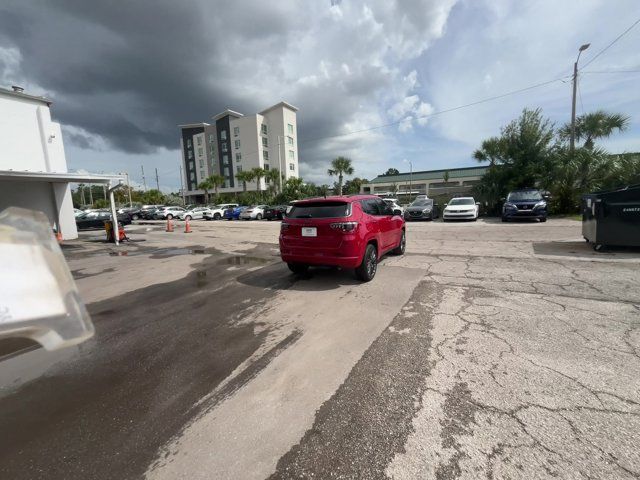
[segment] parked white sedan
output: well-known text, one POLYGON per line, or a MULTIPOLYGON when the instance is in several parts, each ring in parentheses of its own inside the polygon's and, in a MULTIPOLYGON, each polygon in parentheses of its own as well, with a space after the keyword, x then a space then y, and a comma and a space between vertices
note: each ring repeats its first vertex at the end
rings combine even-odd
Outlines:
POLYGON ((222 219, 224 215, 224 211, 230 208, 238 207, 238 203, 227 203, 225 204, 221 204, 210 207, 203 213, 203 218, 206 220, 218 220, 222 219))
POLYGON ((445 208, 442 215, 443 221, 458 219, 461 220, 465 219, 474 221, 477 220, 479 213, 479 203, 475 202, 474 197, 461 197, 457 198, 453 198, 448 204, 445 204, 445 208))
POLYGON ((190 210, 185 211, 180 213, 176 215, 176 218, 183 220, 189 219, 187 220, 204 219, 204 213, 209 211, 211 208, 204 206, 202 207, 196 207, 190 210))
POLYGON ((243 211, 240 215, 240 219, 246 220, 250 220, 254 219, 257 220, 261 220, 264 216, 264 210, 269 207, 266 205, 256 205, 248 208, 243 211))

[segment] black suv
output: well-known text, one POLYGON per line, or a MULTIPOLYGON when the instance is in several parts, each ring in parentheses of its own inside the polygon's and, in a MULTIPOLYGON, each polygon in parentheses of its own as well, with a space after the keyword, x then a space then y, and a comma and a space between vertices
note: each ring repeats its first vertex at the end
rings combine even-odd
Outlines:
POLYGON ((512 219, 525 218, 532 218, 537 219, 541 222, 546 222, 548 212, 546 199, 538 189, 519 189, 509 193, 503 206, 502 213, 502 221, 506 222, 512 219))

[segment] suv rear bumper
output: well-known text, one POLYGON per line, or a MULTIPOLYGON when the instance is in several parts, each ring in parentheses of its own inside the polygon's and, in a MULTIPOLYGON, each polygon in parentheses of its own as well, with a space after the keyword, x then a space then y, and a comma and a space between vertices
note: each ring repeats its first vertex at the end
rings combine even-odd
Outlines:
POLYGON ((289 263, 297 263, 309 265, 330 266, 336 266, 344 268, 356 268, 362 263, 362 256, 358 250, 358 241, 344 241, 340 247, 329 251, 310 246, 306 247, 294 245, 287 245, 280 239, 280 250, 282 261, 289 263))

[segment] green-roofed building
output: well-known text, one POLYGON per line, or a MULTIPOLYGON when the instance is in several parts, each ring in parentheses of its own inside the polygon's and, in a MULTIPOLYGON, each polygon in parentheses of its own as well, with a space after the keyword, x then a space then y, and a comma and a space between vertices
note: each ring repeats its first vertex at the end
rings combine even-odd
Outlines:
POLYGON ((433 197, 444 194, 463 194, 470 191, 487 171, 489 166, 475 166, 473 167, 408 172, 395 175, 380 175, 361 187, 361 193, 368 193, 383 196, 390 196, 403 197, 419 195, 426 195, 433 197))

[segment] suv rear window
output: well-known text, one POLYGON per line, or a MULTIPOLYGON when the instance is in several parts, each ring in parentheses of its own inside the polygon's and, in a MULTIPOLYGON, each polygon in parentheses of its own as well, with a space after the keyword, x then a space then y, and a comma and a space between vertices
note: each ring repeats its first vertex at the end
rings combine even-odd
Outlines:
POLYGON ((332 218, 349 216, 349 204, 344 202, 332 202, 324 201, 322 202, 306 202, 303 204, 293 206, 287 217, 290 218, 332 218))

